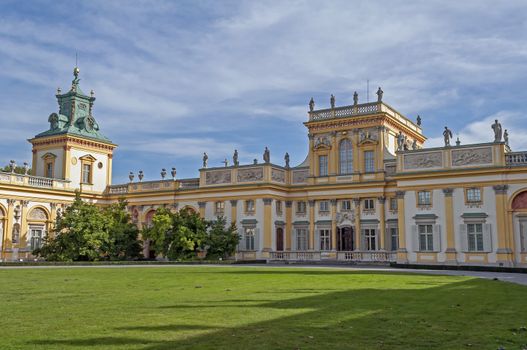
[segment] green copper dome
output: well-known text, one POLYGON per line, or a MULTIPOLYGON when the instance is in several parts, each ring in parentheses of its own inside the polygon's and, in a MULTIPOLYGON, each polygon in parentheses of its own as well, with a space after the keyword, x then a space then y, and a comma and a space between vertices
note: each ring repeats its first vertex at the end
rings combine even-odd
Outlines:
POLYGON ((76 66, 74 72, 74 78, 72 82, 71 89, 63 95, 59 88, 56 95, 59 106, 59 112, 51 114, 48 119, 50 126, 49 130, 43 132, 36 135, 35 138, 64 134, 83 137, 107 143, 112 143, 107 137, 100 133, 99 126, 92 114, 93 104, 95 100, 93 90, 89 97, 80 89, 78 76, 80 71, 76 66))

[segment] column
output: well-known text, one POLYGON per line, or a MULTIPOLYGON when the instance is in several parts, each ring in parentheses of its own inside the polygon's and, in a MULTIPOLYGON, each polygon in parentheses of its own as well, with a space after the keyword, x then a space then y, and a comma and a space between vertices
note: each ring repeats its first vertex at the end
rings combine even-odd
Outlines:
POLYGON ((314 240, 315 234, 315 202, 314 200, 310 200, 308 201, 309 205, 309 248, 310 250, 314 250, 315 244, 314 240))
POLYGON ((71 168, 70 164, 70 160, 71 146, 64 146, 64 150, 63 167, 63 175, 66 180, 70 179, 70 168, 71 168))
POLYGON ((379 235, 380 233, 379 241, 379 245, 378 250, 385 250, 386 246, 385 240, 386 236, 385 212, 385 207, 386 197, 382 196, 378 197, 379 209, 380 224, 379 235))
POLYGON ((237 200, 230 200, 231 208, 231 223, 233 223, 237 225, 237 200))
POLYGON ((113 170, 112 164, 113 160, 113 156, 112 154, 108 154, 107 174, 107 185, 111 185, 112 181, 112 168, 113 170))
POLYGON ((497 252, 496 250, 497 262, 502 266, 513 266, 513 243, 507 231, 507 221, 506 223, 507 215, 507 199, 508 185, 497 185, 492 187, 495 192, 496 214, 496 226, 498 241, 497 252))
POLYGON ((456 264, 457 262, 456 256, 455 241, 454 213, 453 204, 453 188, 444 188, 443 191, 445 202, 444 207, 445 205, 446 241, 447 241, 446 252, 446 262, 452 264, 456 264))
POLYGON ((355 198, 353 200, 355 207, 355 233, 354 231, 355 239, 355 251, 358 251, 362 249, 361 244, 361 226, 360 222, 361 214, 361 202, 360 198, 355 198))
POLYGON ((19 247, 22 248, 27 247, 28 239, 27 235, 29 230, 28 227, 27 215, 28 213, 28 207, 29 201, 25 200, 21 200, 20 202, 22 211, 21 212, 21 227, 20 238, 19 247))
POLYGON ((31 175, 36 176, 37 174, 37 151, 38 150, 34 149, 32 151, 32 160, 31 171, 31 175))
POLYGON ((57 215, 57 203, 50 203, 50 205, 51 211, 49 221, 50 219, 50 223, 47 228, 47 235, 50 236, 51 236, 51 231, 55 224, 57 215))
POLYGON ((206 204, 208 203, 204 202, 198 202, 200 216, 203 218, 205 218, 205 214, 206 204))
MULTIPOLYGON (((8 208, 7 209, 6 217, 4 222, 5 228, 5 235, 2 244, 2 255, 1 257, 4 261, 7 260, 6 254, 5 252, 6 248, 6 244, 8 240, 12 240, 12 231, 14 222, 13 217, 14 219, 14 208, 15 200, 13 199, 7 199, 8 208)), ((12 241, 10 244, 10 248, 12 248, 12 241)))
POLYGON ((286 217, 285 216, 286 222, 285 241, 285 245, 284 249, 290 251, 292 248, 292 243, 291 241, 293 232, 292 231, 292 201, 285 201, 286 213, 285 211, 286 217))
POLYGON ((337 137, 337 132, 335 131, 330 132, 331 137, 331 141, 332 147, 330 153, 329 159, 330 163, 329 175, 336 175, 338 170, 337 171, 338 165, 338 152, 337 137))
POLYGON ((313 153, 314 143, 314 135, 310 133, 309 135, 308 133, 309 143, 309 153, 308 153, 310 164, 309 172, 309 176, 311 177, 315 176, 315 158, 313 153))
POLYGON ((406 242, 405 231, 405 212, 404 201, 405 191, 397 191, 396 194, 397 199, 398 219, 398 232, 399 248, 397 252, 397 263, 408 263, 407 256, 406 242))
POLYGON ((336 251, 337 246, 336 242, 337 234, 337 225, 336 227, 337 221, 336 216, 337 212, 336 207, 337 203, 337 199, 333 199, 330 201, 331 205, 331 218, 332 222, 331 229, 331 250, 336 251))
POLYGON ((264 221, 263 225, 264 237, 264 243, 263 252, 270 252, 272 249, 272 236, 273 232, 272 213, 272 198, 263 198, 264 208, 264 221))

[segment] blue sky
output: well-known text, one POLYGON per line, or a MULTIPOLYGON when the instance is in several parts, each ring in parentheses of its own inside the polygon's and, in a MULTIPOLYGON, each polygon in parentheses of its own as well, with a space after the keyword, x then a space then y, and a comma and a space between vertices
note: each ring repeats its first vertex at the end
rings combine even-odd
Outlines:
POLYGON ((128 171, 144 170, 146 179, 158 179, 161 168, 177 167, 179 177, 197 177, 203 151, 209 153, 209 166, 217 166, 237 148, 242 164, 261 157, 264 147, 270 147, 272 161, 282 165, 285 151, 290 153, 292 165, 300 163, 307 154, 307 131, 301 123, 307 119, 307 103, 313 95, 318 108, 329 107, 329 96, 334 93, 338 105, 351 104, 353 91, 358 90, 360 103, 366 101, 366 81, 370 79, 370 97, 378 85, 383 87, 385 101, 410 118, 421 115, 428 146, 440 146, 442 129, 447 124, 463 143, 492 141, 491 121, 497 117, 509 131, 513 150, 527 150, 527 130, 524 104, 527 98, 527 1, 517 1, 253 1, 4 1, 0 2, 0 116, 2 135, 0 139, 0 163, 31 161, 31 148, 27 139, 48 128, 47 117, 58 109, 54 95, 57 87, 69 88, 77 51, 79 56, 81 86, 85 92, 94 88, 97 100, 93 111, 103 133, 119 145, 114 158, 114 183, 126 182, 128 171))

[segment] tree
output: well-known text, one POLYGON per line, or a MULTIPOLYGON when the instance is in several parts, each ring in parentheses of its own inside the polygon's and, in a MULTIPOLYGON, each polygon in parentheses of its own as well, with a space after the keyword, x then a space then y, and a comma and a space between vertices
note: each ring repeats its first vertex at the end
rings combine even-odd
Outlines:
POLYGON ((210 223, 210 229, 206 240, 206 244, 208 247, 207 255, 209 259, 216 259, 220 258, 224 259, 234 254, 240 238, 238 234, 236 224, 231 222, 231 225, 227 226, 227 221, 225 217, 221 216, 214 221, 210 223))
POLYGON ((140 258, 142 254, 142 247, 138 239, 139 231, 136 225, 131 222, 131 217, 126 209, 127 203, 124 199, 120 199, 118 203, 110 205, 102 210, 103 215, 106 216, 107 227, 109 236, 107 241, 102 249, 107 253, 107 258, 111 260, 127 260, 140 258))

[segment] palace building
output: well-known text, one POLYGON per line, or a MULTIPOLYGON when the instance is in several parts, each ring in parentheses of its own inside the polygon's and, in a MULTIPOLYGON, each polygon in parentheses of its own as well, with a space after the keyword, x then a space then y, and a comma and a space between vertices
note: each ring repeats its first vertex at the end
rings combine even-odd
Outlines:
MULTIPOLYGON (((283 165, 272 163, 267 149, 262 163, 238 164, 236 155, 232 166, 207 168, 206 154, 198 178, 178 179, 174 170, 157 181, 142 181, 144 174, 130 174, 130 183, 112 185, 112 154, 116 146, 104 135, 93 115, 94 93, 84 94, 79 85, 79 71, 76 67, 71 87, 68 92, 57 91, 59 110, 48 117, 49 129, 28 140, 33 146, 31 173, 19 174, 14 171, 0 173, 0 237, 1 259, 7 261, 33 258, 31 252, 50 231, 58 213, 71 203, 77 189, 85 200, 104 206, 125 197, 133 220, 140 228, 150 225, 156 208, 163 206, 175 209, 190 208, 209 220, 221 215, 237 225, 241 238, 236 256, 238 260, 298 261, 389 262, 417 264, 527 266, 527 152, 512 152, 498 122, 489 127, 489 142, 468 145, 450 144, 451 132, 445 127, 445 147, 426 148, 426 138, 422 133, 420 117, 415 123, 384 102, 379 88, 377 102, 360 104, 355 93, 353 106, 336 107, 332 97, 330 109, 316 110, 311 100, 307 120, 304 124, 308 131, 309 152, 304 162, 290 167, 288 154, 283 165)), ((144 255, 152 257, 146 241, 144 255)))

